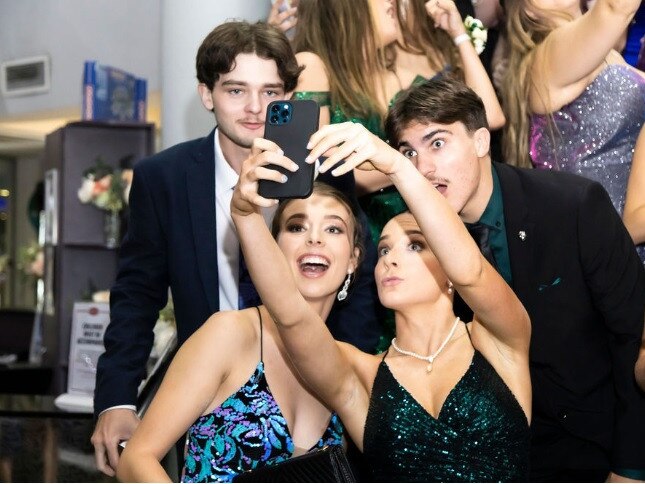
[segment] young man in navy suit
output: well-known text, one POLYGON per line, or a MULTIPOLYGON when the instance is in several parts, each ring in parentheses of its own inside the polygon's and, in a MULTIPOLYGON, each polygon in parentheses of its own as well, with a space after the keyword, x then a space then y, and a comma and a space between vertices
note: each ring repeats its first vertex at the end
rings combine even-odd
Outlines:
POLYGON ((533 397, 531 482, 562 482, 645 480, 645 395, 637 388, 634 373, 643 330, 645 306, 645 274, 631 239, 603 187, 594 181, 561 172, 521 169, 491 161, 485 109, 478 96, 463 83, 447 80, 431 80, 400 95, 389 112, 386 128, 391 145, 410 158, 446 198, 465 223, 483 225, 489 237, 479 245, 525 305, 532 322, 530 357, 533 397))
MULTIPOLYGON (((214 113, 218 125, 207 137, 178 144, 135 165, 130 201, 130 221, 119 255, 119 271, 110 297, 111 321, 105 333, 105 353, 99 358, 95 396, 95 410, 98 420, 92 439, 98 469, 113 477, 118 461, 117 444, 131 436, 139 422, 136 411, 137 388, 144 375, 153 340, 153 329, 159 310, 166 305, 169 286, 173 296, 179 343, 183 342, 214 312, 234 309, 251 304, 241 300, 245 291, 239 291, 239 245, 230 216, 230 202, 242 163, 249 156, 253 139, 263 136, 266 107, 272 101, 288 98, 295 88, 301 70, 287 40, 279 30, 264 23, 229 22, 216 27, 205 39, 199 49, 196 62, 199 94, 204 107, 214 113)), ((333 310, 330 327, 335 337, 369 351, 375 348, 380 332, 377 320, 377 300, 373 278, 368 275, 376 262, 373 244, 363 268, 347 301, 333 310)), ((353 193, 352 177, 341 181, 343 191, 353 193)))

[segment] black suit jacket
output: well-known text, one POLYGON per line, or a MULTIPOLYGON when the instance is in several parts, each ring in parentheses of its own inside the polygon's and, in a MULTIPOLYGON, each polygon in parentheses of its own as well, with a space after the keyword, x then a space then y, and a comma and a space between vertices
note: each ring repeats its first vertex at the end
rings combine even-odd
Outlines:
MULTIPOLYGON (((169 286, 172 291, 179 341, 183 342, 213 314, 219 310, 215 201, 214 130, 206 137, 176 145, 138 163, 135 167, 131 192, 128 229, 120 249, 118 274, 110 296, 111 321, 104 336, 106 352, 99 358, 95 394, 95 414, 115 405, 136 404, 137 388, 145 373, 145 367, 153 342, 153 328, 158 318, 158 312, 166 305, 169 286)), ((373 351, 380 335, 377 313, 378 301, 372 274, 376 259, 376 249, 370 241, 365 261, 345 303, 336 304, 328 320, 329 328, 337 339, 349 342, 366 351, 373 351)), ((343 180, 330 179, 329 183, 339 185, 343 180)), ((350 183, 340 189, 354 190, 350 183)))
POLYGON ((496 163, 504 202, 504 211, 514 290, 528 311, 532 322, 530 361, 533 390, 533 468, 562 465, 580 469, 602 466, 582 451, 570 456, 549 455, 549 448, 564 434, 595 443, 607 450, 612 468, 645 469, 645 397, 635 384, 634 369, 643 330, 645 303, 645 275, 631 239, 604 189, 597 183, 575 175, 541 170, 525 170, 496 163))

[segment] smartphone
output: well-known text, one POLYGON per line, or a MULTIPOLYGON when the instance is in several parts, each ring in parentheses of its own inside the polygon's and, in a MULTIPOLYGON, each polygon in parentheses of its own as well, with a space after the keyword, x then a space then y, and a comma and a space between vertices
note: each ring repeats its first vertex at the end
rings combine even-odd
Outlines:
POLYGON ((306 198, 312 193, 315 170, 315 165, 304 162, 309 153, 307 145, 312 134, 317 131, 319 120, 319 107, 316 101, 310 100, 285 100, 271 102, 267 108, 264 138, 272 141, 278 145, 289 159, 299 165, 299 169, 295 173, 274 165, 268 166, 286 175, 288 179, 286 183, 280 183, 268 180, 259 180, 258 193, 265 198, 273 199, 306 198))

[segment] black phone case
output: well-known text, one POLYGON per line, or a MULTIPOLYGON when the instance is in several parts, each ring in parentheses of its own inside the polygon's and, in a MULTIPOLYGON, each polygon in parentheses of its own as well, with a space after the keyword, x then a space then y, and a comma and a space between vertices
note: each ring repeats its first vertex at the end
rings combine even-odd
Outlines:
POLYGON ((273 101, 267 108, 267 118, 265 122, 265 131, 264 138, 273 141, 281 148, 285 155, 301 167, 295 173, 274 165, 268 166, 286 175, 289 180, 285 183, 280 183, 268 180, 259 180, 258 192, 262 197, 272 199, 306 198, 312 194, 315 168, 314 164, 305 163, 305 159, 309 152, 306 146, 312 134, 317 131, 319 120, 319 106, 314 100, 290 100, 288 101, 273 101), (288 103, 291 107, 291 117, 289 121, 283 124, 277 124, 270 121, 271 109, 274 104, 284 105, 288 103))

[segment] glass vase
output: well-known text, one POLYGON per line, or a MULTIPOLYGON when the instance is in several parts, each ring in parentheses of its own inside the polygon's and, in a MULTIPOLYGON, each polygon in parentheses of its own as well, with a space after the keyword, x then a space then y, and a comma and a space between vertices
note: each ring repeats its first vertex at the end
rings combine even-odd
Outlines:
POLYGON ((120 241, 121 229, 121 223, 120 216, 118 211, 107 211, 105 216, 104 223, 105 244, 107 248, 114 248, 118 247, 120 241))

